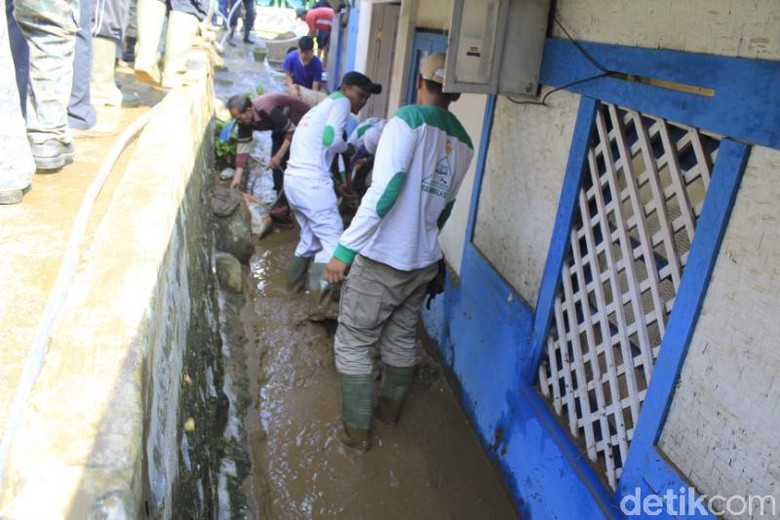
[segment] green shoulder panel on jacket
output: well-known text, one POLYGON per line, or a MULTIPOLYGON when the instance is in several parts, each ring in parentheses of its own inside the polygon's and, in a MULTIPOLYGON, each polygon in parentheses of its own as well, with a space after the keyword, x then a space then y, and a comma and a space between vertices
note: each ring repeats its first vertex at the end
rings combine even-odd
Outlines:
POLYGON ((395 115, 407 123, 413 130, 424 124, 438 128, 445 132, 450 136, 460 141, 473 150, 472 141, 460 122, 452 113, 441 107, 433 105, 408 105, 399 109, 395 115))
POLYGON ((328 97, 331 99, 335 100, 341 98, 346 98, 345 94, 340 91, 337 90, 329 95, 328 97))
POLYGON ((372 123, 367 123, 369 124, 364 123, 357 127, 357 133, 358 137, 362 137, 368 129, 372 128, 375 125, 372 123))
POLYGON ((440 231, 444 226, 450 216, 455 203, 454 199, 448 203, 442 211, 437 221, 437 226, 440 231))
POLYGON ((391 179, 377 203, 376 211, 380 218, 382 218, 391 210, 395 203, 406 180, 407 172, 399 171, 391 179))
POLYGON ((323 135, 322 142, 324 146, 330 146, 333 142, 335 138, 335 129, 331 125, 327 125, 323 131, 323 135))

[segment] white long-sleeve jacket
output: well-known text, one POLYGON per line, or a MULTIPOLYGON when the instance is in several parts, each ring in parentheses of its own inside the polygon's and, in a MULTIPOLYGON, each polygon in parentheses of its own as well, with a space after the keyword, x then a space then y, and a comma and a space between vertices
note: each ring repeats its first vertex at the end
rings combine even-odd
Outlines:
POLYGON ((293 136, 290 150, 290 154, 285 175, 315 178, 330 178, 330 169, 333 159, 336 155, 345 151, 347 147, 344 134, 351 109, 350 100, 342 93, 337 91, 307 112, 300 121, 293 136))
POLYGON ((443 257, 438 242, 439 232, 450 213, 457 193, 473 156, 473 148, 470 138, 457 118, 446 109, 432 105, 410 105, 400 109, 384 128, 378 145, 373 172, 373 181, 348 229, 343 234, 333 256, 349 264, 357 253, 400 270, 406 271, 426 267, 443 257))

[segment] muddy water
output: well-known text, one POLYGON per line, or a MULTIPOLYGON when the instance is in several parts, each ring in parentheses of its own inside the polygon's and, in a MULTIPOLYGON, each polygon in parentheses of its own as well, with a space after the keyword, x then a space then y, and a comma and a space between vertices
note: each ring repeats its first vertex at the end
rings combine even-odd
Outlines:
POLYGON ((517 517, 445 381, 437 364, 422 352, 419 370, 399 424, 392 428, 378 423, 372 433, 373 448, 363 455, 344 448, 334 437, 339 420, 337 379, 332 350, 333 328, 308 322, 305 318, 305 295, 287 293, 284 287, 285 262, 294 249, 297 236, 296 230, 278 230, 262 240, 250 267, 254 288, 242 315, 248 339, 247 367, 253 399, 245 423, 251 442, 255 496, 259 518, 288 519, 315 518, 370 519, 511 519, 517 517))

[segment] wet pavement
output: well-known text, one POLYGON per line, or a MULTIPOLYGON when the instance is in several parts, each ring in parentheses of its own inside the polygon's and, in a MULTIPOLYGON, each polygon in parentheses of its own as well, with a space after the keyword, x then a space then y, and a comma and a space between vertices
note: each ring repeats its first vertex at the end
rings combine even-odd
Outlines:
MULTIPOLYGON (((257 518, 284 519, 325 518, 352 519, 513 519, 518 517, 436 362, 420 348, 420 364, 400 422, 392 428, 378 423, 372 433, 373 448, 363 455, 345 448, 334 438, 339 422, 337 373, 334 365, 333 342, 334 325, 313 324, 306 319, 307 294, 290 294, 285 287, 285 268, 297 242, 297 229, 277 227, 258 242, 245 282, 247 303, 240 313, 247 344, 230 346, 235 360, 226 365, 236 372, 226 375, 239 385, 248 386, 238 392, 249 399, 244 425, 250 445, 252 481, 244 483, 248 493, 254 497, 257 518)), ((263 64, 253 60, 252 46, 241 44, 226 48, 225 59, 228 69, 215 73, 215 92, 223 100, 261 85, 266 92, 282 91, 282 75, 266 71, 263 64)))

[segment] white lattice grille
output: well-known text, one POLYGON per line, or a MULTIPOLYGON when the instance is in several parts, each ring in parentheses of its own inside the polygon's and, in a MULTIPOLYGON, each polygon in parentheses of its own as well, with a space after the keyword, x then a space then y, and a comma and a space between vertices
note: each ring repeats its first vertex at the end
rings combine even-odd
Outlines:
POLYGON ((594 133, 570 239, 570 250, 562 268, 560 288, 554 302, 554 313, 546 351, 539 370, 538 387, 592 461, 603 473, 614 490, 626 457, 681 278, 716 156, 719 140, 698 130, 604 103, 597 112, 594 133))

